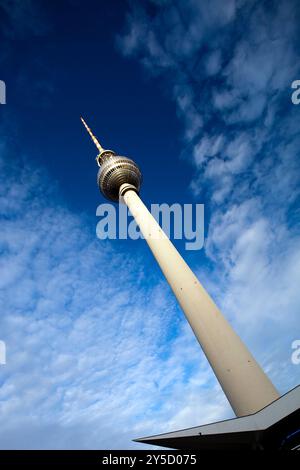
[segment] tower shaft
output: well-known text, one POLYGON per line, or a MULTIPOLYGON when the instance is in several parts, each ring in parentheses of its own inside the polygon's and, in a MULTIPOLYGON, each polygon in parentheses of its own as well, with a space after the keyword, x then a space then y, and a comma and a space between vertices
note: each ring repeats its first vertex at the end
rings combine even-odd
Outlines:
POLYGON ((215 374, 236 415, 241 416, 255 413, 275 400, 280 397, 277 390, 241 340, 224 317, 195 275, 183 259, 141 200, 134 188, 127 184, 123 184, 120 188, 120 194, 133 216, 179 303, 215 374))
POLYGON ((142 178, 141 172, 135 162, 130 159, 116 155, 114 151, 104 150, 83 119, 83 123, 100 153, 97 157, 97 161, 100 168, 98 174, 98 184, 102 194, 110 200, 117 201, 122 198, 132 214, 178 301, 216 376, 236 415, 243 416, 255 413, 279 398, 279 394, 272 383, 214 303, 197 278, 180 255, 141 200, 138 195, 142 178))

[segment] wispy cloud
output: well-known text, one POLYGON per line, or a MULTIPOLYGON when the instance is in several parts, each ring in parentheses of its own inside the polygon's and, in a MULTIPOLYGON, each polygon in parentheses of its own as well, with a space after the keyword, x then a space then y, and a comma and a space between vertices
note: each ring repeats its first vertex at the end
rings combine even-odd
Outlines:
MULTIPOLYGON (((131 438, 195 425, 231 416, 230 408, 192 334, 162 278, 151 275, 141 259, 132 259, 122 252, 118 244, 99 242, 84 219, 68 210, 46 174, 21 157, 15 165, 2 144, 0 166, 1 255, 0 274, 0 338, 7 343, 7 364, 1 367, 0 406, 2 421, 0 440, 2 448, 126 448, 134 446, 131 438)), ((127 18, 126 32, 117 39, 124 55, 137 58, 151 74, 163 76, 169 95, 175 100, 179 116, 183 123, 183 157, 194 169, 190 195, 199 199, 205 193, 209 225, 206 247, 207 265, 194 267, 208 289, 282 392, 298 382, 297 369, 290 363, 291 346, 299 327, 299 292, 298 283, 300 243, 298 236, 299 165, 298 110, 290 101, 290 84, 295 78, 297 60, 296 35, 299 22, 296 2, 280 2, 268 10, 260 2, 215 0, 208 3, 190 0, 183 2, 152 2, 144 8, 139 2, 133 3, 127 18)))
POLYGON ((299 109, 291 103, 291 82, 299 75, 299 4, 295 1, 266 3, 251 1, 229 1, 197 2, 190 0, 184 3, 175 1, 156 2, 153 8, 132 6, 128 16, 124 34, 118 38, 118 45, 124 55, 138 59, 150 74, 162 76, 164 88, 177 105, 178 114, 184 125, 182 152, 185 161, 193 165, 194 173, 190 186, 192 195, 206 204, 206 214, 209 219, 206 249, 209 265, 199 267, 199 274, 238 331, 255 352, 281 390, 286 390, 298 382, 297 371, 290 364, 290 344, 299 327, 299 310, 300 300, 298 287, 300 242, 299 235, 299 159, 300 143, 297 130, 299 109))
POLYGON ((149 282, 143 271, 143 260, 131 258, 118 251, 117 245, 100 242, 79 217, 69 212, 61 203, 46 174, 21 160, 17 166, 5 158, 6 152, 2 150, 0 192, 1 228, 0 300, 1 310, 0 325, 1 337, 7 344, 7 365, 1 367, 0 407, 2 419, 0 438, 1 448, 125 448, 134 446, 131 439, 140 435, 167 430, 172 426, 183 427, 231 413, 229 407, 194 339, 166 286, 159 277, 149 282), (204 407, 208 387, 213 387, 216 400, 210 407, 204 407))

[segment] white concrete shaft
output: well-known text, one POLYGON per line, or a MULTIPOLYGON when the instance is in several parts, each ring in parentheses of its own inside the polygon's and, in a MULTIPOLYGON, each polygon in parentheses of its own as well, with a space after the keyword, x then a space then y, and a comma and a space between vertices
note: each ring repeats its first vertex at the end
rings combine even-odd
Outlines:
MULTIPOLYGON (((134 190, 129 189, 124 191, 123 198, 140 229, 176 297, 216 376, 236 415, 242 416, 254 413, 279 398, 279 394, 269 379, 239 337, 232 328, 181 256, 167 237, 134 190)), ((120 194, 125 186, 123 184, 120 194)))

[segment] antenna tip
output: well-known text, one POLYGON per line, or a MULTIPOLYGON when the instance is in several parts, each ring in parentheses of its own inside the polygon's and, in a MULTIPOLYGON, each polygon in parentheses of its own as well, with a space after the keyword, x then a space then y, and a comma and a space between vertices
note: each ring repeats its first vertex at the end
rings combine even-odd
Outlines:
POLYGON ((81 120, 84 126, 89 134, 95 145, 99 151, 100 153, 104 150, 99 142, 92 132, 91 130, 82 117, 80 117, 81 120))
POLYGON ((90 131, 90 130, 86 122, 85 121, 82 116, 80 118, 84 126, 88 131, 89 133, 90 131))

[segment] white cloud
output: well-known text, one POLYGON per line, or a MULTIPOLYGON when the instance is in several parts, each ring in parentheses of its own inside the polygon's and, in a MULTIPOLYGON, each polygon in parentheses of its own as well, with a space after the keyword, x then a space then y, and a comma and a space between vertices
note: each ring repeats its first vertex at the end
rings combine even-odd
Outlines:
MULTIPOLYGON (((299 328, 299 294, 297 274, 300 244, 297 233, 299 192, 299 140, 297 132, 298 110, 290 104, 290 84, 299 72, 299 56, 295 39, 299 33, 299 11, 296 1, 278 2, 270 8, 260 2, 196 2, 189 0, 183 4, 179 2, 167 2, 168 8, 159 8, 147 25, 172 62, 171 67, 161 67, 159 59, 150 50, 142 37, 139 52, 163 78, 168 89, 173 89, 173 97, 184 126, 185 146, 183 152, 190 160, 195 170, 190 186, 192 193, 198 200, 204 193, 209 221, 206 251, 209 262, 199 273, 205 273, 204 281, 226 314, 282 391, 297 384, 297 372, 290 362, 291 343, 299 328), (190 31, 197 31, 198 35, 194 39, 190 31), (170 20, 177 11, 176 22, 170 20)), ((139 15, 128 15, 127 26, 129 30, 139 24, 139 15)))
MULTIPOLYGON (((132 438, 194 425, 230 416, 230 409, 207 363, 161 278, 147 281, 142 260, 131 260, 114 245, 102 244, 92 237, 80 218, 57 203, 57 195, 49 194, 47 176, 27 165, 22 171, 1 160, 0 203, 2 218, 0 245, 2 257, 0 268, 1 339, 7 343, 7 365, 1 369, 0 406, 2 421, 0 440, 2 448, 122 448, 139 445, 131 443, 132 438)), ((292 6, 280 6, 267 14, 260 5, 251 13, 252 2, 197 2, 190 0, 183 5, 166 1, 151 20, 140 5, 128 17, 127 34, 118 41, 125 55, 136 55, 152 74, 165 74, 184 123, 187 147, 191 145, 195 172, 191 187, 198 198, 203 186, 210 190, 211 212, 206 252, 214 266, 201 269, 204 283, 282 392, 297 383, 296 371, 290 360, 291 343, 297 333, 299 300, 297 277, 300 265, 299 240, 287 217, 299 195, 297 121, 295 108, 278 123, 277 115, 286 83, 295 67, 297 55, 291 45, 295 29, 292 6), (231 55, 231 28, 241 16, 250 20, 241 40, 236 40, 231 55), (222 90, 216 83, 217 78, 223 80, 222 90), (217 59, 218 51, 222 58, 222 65, 217 59)))
POLYGON ((81 219, 63 207, 55 191, 47 195, 47 188, 51 187, 48 177, 25 162, 24 169, 18 170, 1 156, 0 209, 2 218, 0 240, 1 257, 0 324, 1 338, 7 344, 7 364, 1 368, 0 397, 0 409, 2 420, 0 435, 1 448, 121 448, 142 447, 131 440, 142 435, 198 424, 216 416, 223 417, 231 413, 212 373, 191 332, 161 277, 150 280, 152 268, 143 266, 143 260, 138 258, 131 260, 128 254, 118 251, 119 244, 101 242, 91 235, 81 219), (208 410, 197 397, 205 397, 211 387, 216 391, 216 401, 208 410))

